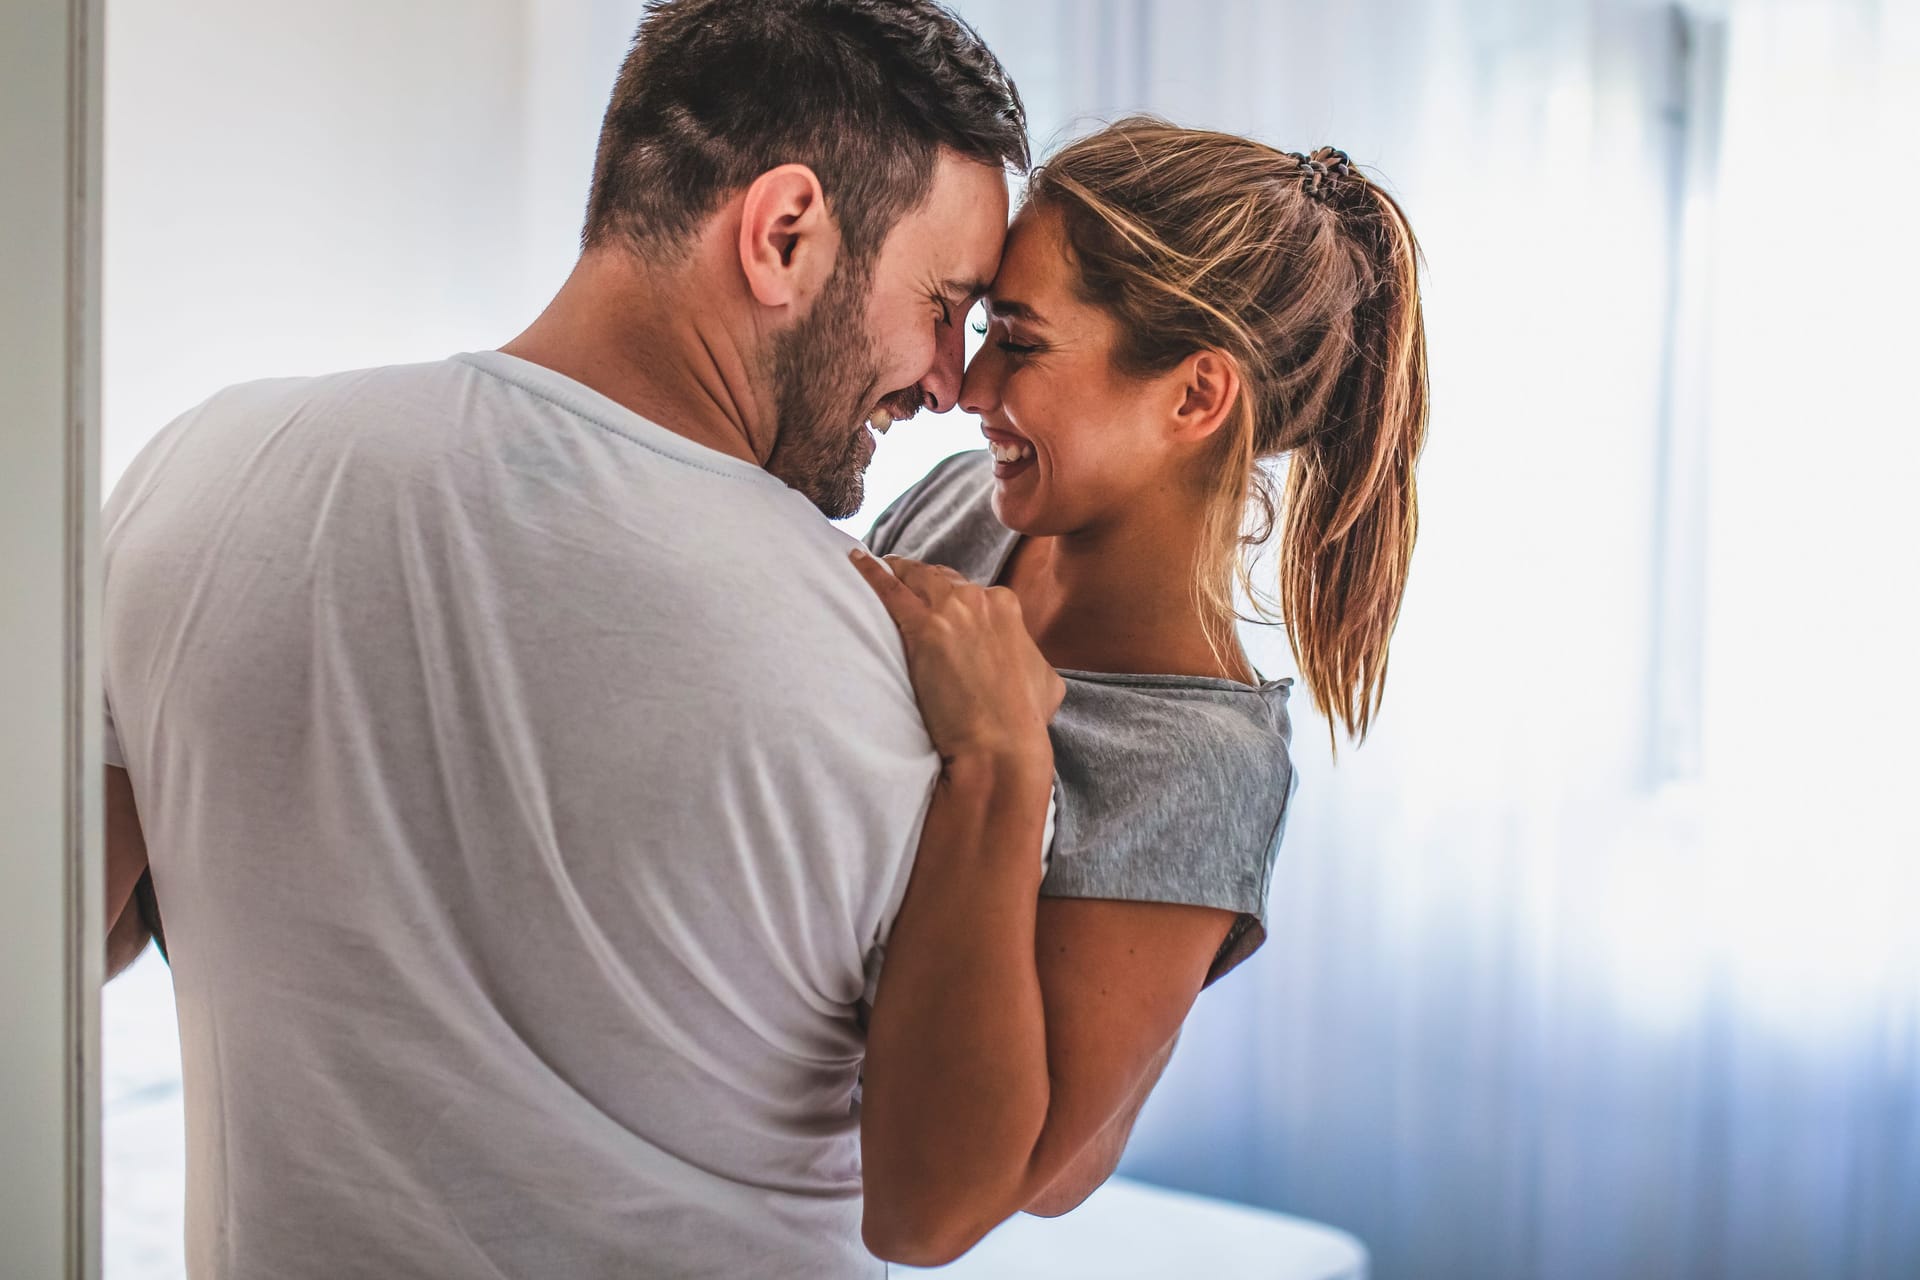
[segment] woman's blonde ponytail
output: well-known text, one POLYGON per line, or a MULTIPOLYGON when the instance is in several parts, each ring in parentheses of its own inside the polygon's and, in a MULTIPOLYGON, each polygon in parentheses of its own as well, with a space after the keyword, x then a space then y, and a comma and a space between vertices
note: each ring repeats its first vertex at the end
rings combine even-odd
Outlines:
POLYGON ((1334 727, 1363 740, 1377 714, 1417 530, 1415 466, 1426 436, 1428 385, 1416 241, 1398 204, 1335 149, 1289 154, 1242 137, 1187 129, 1137 116, 1070 144, 1036 171, 1029 183, 1028 204, 1059 214, 1087 296, 1114 316, 1121 332, 1114 359, 1127 371, 1155 375, 1200 349, 1220 350, 1239 364, 1244 395, 1215 457, 1213 500, 1195 587, 1208 631, 1230 644, 1237 583, 1258 607, 1271 593, 1250 589, 1248 551, 1280 526, 1278 609, 1303 680, 1334 727), (1264 461, 1288 458, 1284 493, 1275 499, 1264 461), (1244 533, 1250 506, 1266 517, 1244 533))

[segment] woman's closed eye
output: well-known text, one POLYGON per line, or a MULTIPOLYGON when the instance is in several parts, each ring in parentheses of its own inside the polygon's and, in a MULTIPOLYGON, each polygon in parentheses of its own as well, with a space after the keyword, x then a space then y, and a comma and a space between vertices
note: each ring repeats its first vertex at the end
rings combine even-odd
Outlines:
MULTIPOLYGON (((1013 355, 1028 355, 1040 350, 1039 346, 1035 344, 1018 344, 1004 338, 995 344, 1003 351, 1013 355)), ((983 336, 989 334, 989 326, 983 321, 977 321, 973 326, 974 332, 983 336)))

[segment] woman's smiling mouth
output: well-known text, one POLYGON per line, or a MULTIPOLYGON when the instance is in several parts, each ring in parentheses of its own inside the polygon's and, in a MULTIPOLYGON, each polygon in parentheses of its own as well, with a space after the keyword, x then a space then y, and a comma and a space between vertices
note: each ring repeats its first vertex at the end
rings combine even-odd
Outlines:
POLYGON ((1026 469, 1033 464, 1035 453, 1034 444, 1017 434, 994 428, 983 427, 982 431, 988 442, 988 449, 995 462, 995 478, 1005 479, 1026 469))

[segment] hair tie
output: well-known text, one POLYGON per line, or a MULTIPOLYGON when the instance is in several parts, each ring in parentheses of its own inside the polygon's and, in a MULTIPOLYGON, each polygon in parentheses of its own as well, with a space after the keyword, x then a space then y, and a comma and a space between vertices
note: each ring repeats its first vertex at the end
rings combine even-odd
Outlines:
POLYGON ((1319 189, 1319 175, 1316 171, 1318 167, 1308 155, 1297 151, 1289 151, 1284 154, 1295 161, 1301 181, 1303 194, 1309 198, 1321 199, 1319 189))
POLYGON ((1311 156, 1298 152, 1282 153, 1295 160, 1299 169, 1303 194, 1324 204, 1328 199, 1335 177, 1349 177, 1353 171, 1351 159, 1342 149, 1323 146, 1311 156))

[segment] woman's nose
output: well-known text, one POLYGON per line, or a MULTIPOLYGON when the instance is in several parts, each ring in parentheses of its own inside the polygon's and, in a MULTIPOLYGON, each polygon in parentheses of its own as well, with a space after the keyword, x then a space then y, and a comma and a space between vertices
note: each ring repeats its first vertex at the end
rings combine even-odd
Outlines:
POLYGON ((994 411, 999 407, 1000 354, 990 341, 981 347, 967 367, 959 391, 959 404, 963 411, 978 416, 994 411))

